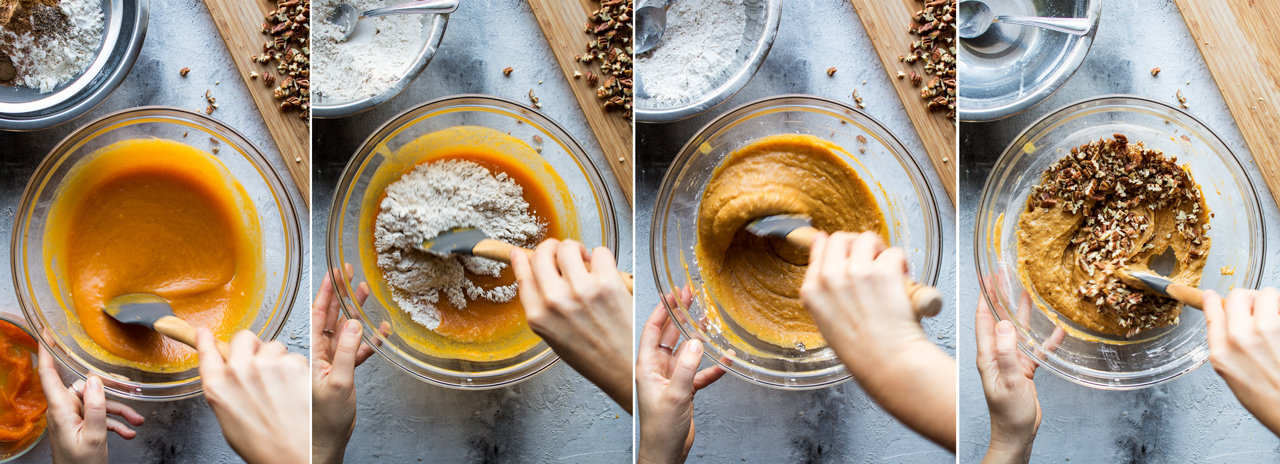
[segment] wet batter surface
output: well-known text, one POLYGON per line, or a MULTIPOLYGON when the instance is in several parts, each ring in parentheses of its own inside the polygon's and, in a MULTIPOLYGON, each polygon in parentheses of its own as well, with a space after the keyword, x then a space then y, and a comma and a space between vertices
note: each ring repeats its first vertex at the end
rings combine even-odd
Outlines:
POLYGON ((101 150, 69 176, 55 203, 47 231, 46 265, 69 291, 72 301, 65 301, 91 341, 80 341, 83 347, 107 361, 155 372, 183 371, 197 366, 195 350, 144 327, 119 323, 102 312, 103 305, 116 296, 133 293, 150 293, 168 300, 176 315, 196 326, 210 328, 219 339, 229 340, 234 332, 248 327, 264 295, 264 254, 259 219, 247 192, 213 156, 182 143, 155 139, 118 142, 101 150))
POLYGON ((1113 274, 1115 268, 1146 270, 1152 259, 1172 248, 1177 263, 1169 279, 1195 287, 1199 284, 1212 240, 1207 235, 1212 214, 1205 205, 1203 195, 1187 167, 1157 151, 1116 133, 1113 139, 1104 139, 1077 147, 1047 170, 1040 183, 1033 188, 1018 224, 1018 269, 1023 286, 1032 289, 1051 308, 1085 328, 1102 333, 1125 336, 1178 323, 1182 305, 1175 300, 1151 294, 1118 280, 1113 274))
POLYGON ((699 207, 696 255, 707 293, 718 302, 730 318, 760 340, 786 348, 818 348, 827 345, 798 296, 807 267, 808 254, 789 245, 783 240, 758 237, 746 231, 744 226, 753 219, 776 214, 800 214, 810 217, 815 228, 825 231, 875 231, 888 243, 888 231, 884 217, 867 185, 841 157, 842 149, 814 136, 789 134, 760 139, 732 153, 712 176, 699 207))
POLYGON ((0 442, 28 442, 36 439, 46 426, 45 417, 47 402, 35 366, 37 343, 32 337, 16 325, 6 321, 0 321, 0 442))

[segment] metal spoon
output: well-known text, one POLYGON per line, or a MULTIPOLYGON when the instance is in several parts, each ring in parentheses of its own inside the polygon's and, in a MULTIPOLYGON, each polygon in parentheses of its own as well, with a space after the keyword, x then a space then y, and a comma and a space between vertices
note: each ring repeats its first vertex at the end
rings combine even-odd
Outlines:
POLYGON ((1086 18, 1060 18, 1025 16, 1011 16, 1005 15, 995 16, 986 4, 978 0, 966 0, 960 2, 957 8, 958 36, 963 39, 970 39, 978 37, 984 34, 994 22, 1038 27, 1074 35, 1083 35, 1089 32, 1092 27, 1091 21, 1086 18))
POLYGON ((654 0, 637 9, 635 15, 635 54, 643 54, 656 47, 665 32, 667 8, 669 4, 669 0, 654 0))
POLYGON ((334 9, 326 18, 326 22, 339 26, 342 31, 342 41, 347 40, 354 31, 357 23, 360 18, 406 14, 445 14, 454 12, 458 8, 459 0, 421 0, 392 6, 370 10, 358 14, 350 3, 338 3, 334 9))

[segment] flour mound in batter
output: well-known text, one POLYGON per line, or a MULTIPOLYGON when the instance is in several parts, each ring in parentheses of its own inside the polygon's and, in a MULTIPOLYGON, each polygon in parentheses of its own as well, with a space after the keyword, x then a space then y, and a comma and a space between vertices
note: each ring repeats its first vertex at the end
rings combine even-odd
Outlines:
POLYGON ((1178 262, 1169 280, 1197 287, 1212 243, 1207 235, 1211 213, 1188 167, 1140 142, 1130 143, 1124 135, 1115 134, 1113 139, 1101 139, 1072 149, 1070 154, 1052 165, 1032 190, 1018 224, 1019 275, 1025 287, 1034 289, 1047 305, 1082 326, 1098 332, 1129 337, 1139 332, 1178 323, 1182 305, 1178 301, 1149 293, 1120 281, 1113 273, 1115 269, 1126 268, 1145 270, 1152 260, 1171 248, 1178 262))
POLYGON ((466 273, 498 277, 507 264, 479 257, 459 255, 441 256, 421 249, 423 242, 451 229, 463 227, 477 227, 491 238, 520 246, 529 246, 545 233, 545 228, 529 210, 529 204, 523 199, 523 188, 505 173, 493 174, 487 169, 475 163, 460 159, 421 164, 387 187, 375 225, 374 235, 378 266, 398 305, 418 323, 433 330, 440 326, 440 315, 436 306, 442 293, 454 308, 466 308, 468 300, 482 299, 500 303, 511 301, 517 294, 517 283, 485 289, 473 283, 466 273))
POLYGON ((733 152, 713 174, 700 203, 698 217, 698 238, 695 251, 705 290, 737 324, 762 341, 786 348, 816 349, 827 345, 800 299, 799 292, 808 263, 808 253, 786 244, 785 240, 758 237, 744 229, 751 219, 778 214, 800 214, 810 217, 815 228, 825 231, 875 231, 888 243, 888 228, 872 192, 859 176, 839 155, 840 148, 818 137, 790 134, 763 138, 733 152))

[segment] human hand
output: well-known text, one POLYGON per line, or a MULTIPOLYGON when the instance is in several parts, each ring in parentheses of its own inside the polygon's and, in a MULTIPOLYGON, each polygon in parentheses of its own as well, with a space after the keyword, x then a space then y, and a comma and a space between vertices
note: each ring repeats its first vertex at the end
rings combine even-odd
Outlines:
POLYGON ((626 367, 632 363, 632 296, 618 272, 613 255, 607 248, 598 247, 589 256, 583 244, 571 240, 562 242, 550 238, 538 246, 532 259, 519 249, 512 252, 512 268, 518 280, 519 296, 531 329, 544 340, 568 364, 607 394, 628 412, 632 412, 632 376, 626 367), (590 259, 590 271, 585 264, 590 259))
MULTIPOLYGON (((344 274, 335 268, 324 279, 312 305, 312 422, 313 426, 312 455, 315 463, 339 463, 343 460, 346 448, 354 429, 357 406, 354 382, 354 369, 365 362, 375 351, 370 345, 361 341, 362 326, 358 321, 346 319, 342 314, 340 296, 336 298, 333 283, 334 276, 352 276, 353 267, 347 263, 344 274)), ((362 282, 355 289, 355 303, 362 306, 369 294, 368 284, 362 282)), ((390 331, 390 324, 384 321, 379 329, 385 337, 390 331)), ((347 291, 345 284, 337 290, 345 296, 347 291)))
POLYGON ((42 389, 48 402, 47 423, 53 463, 91 464, 108 462, 107 430, 109 430, 126 439, 133 439, 137 433, 120 422, 107 415, 119 416, 135 426, 143 425, 144 418, 133 409, 113 400, 107 400, 101 379, 96 376, 90 376, 87 381, 77 381, 70 387, 63 385, 52 357, 41 344, 38 349, 38 370, 42 389))
POLYGON ((199 359, 199 372, 202 378, 206 401, 217 417, 227 442, 240 457, 250 464, 277 463, 303 464, 309 462, 307 446, 311 436, 308 395, 307 360, 302 355, 289 353, 284 345, 277 341, 264 343, 248 330, 237 333, 230 343, 230 357, 224 361, 216 348, 214 335, 207 329, 199 328, 197 335, 197 348, 199 359))
MULTIPOLYGON (((695 427, 693 421, 693 399, 696 392, 710 385, 725 374, 725 369, 717 365, 698 371, 703 352, 701 342, 695 339, 678 345, 680 332, 660 303, 643 328, 635 371, 640 414, 638 462, 647 464, 684 462, 695 439, 695 427)), ((687 288, 682 297, 686 303, 692 298, 687 288)), ((669 302, 675 298, 668 296, 669 302)))
MULTIPOLYGON (((1015 329, 1005 308, 999 308, 1003 315, 998 325, 987 301, 997 301, 994 288, 988 280, 986 298, 980 298, 975 315, 975 327, 977 347, 977 366, 982 382, 991 420, 991 439, 983 464, 1008 463, 1026 463, 1030 461, 1032 446, 1042 418, 1042 414, 1033 380, 1038 363, 1018 350, 1015 329)), ((1025 292, 1021 295, 1016 316, 1025 326, 1029 322, 1031 307, 1030 297, 1025 292)), ((1066 335, 1062 328, 1056 328, 1045 345, 1045 349, 1055 350, 1066 335)))
POLYGON ((1276 435, 1280 436, 1280 292, 1273 288, 1267 288, 1260 291, 1237 289, 1229 293, 1224 306, 1222 298, 1214 291, 1205 291, 1204 306, 1210 350, 1210 360, 1216 372, 1221 375, 1243 406, 1276 435))
POLYGON ((857 234, 838 232, 829 236, 820 232, 815 237, 810 250, 810 261, 799 293, 823 336, 865 391, 885 410, 909 427, 954 452, 956 439, 955 361, 928 340, 912 308, 903 283, 907 270, 905 253, 899 248, 886 248, 878 235, 868 232, 857 234))

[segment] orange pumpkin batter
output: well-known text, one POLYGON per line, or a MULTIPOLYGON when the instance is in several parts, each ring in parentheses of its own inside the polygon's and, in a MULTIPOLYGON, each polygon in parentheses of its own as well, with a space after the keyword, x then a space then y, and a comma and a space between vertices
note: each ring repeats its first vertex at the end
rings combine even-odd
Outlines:
POLYGON ((47 236, 47 265, 70 295, 70 306, 91 342, 80 341, 83 347, 110 362, 156 372, 188 370, 197 364, 195 350, 142 326, 120 324, 100 310, 113 297, 133 293, 151 293, 168 300, 176 315, 199 327, 210 328, 219 339, 228 339, 236 331, 247 328, 263 297, 263 249, 259 221, 248 195, 221 163, 207 153, 178 142, 156 139, 123 141, 104 148, 71 175, 55 203, 47 236))
POLYGON ((45 412, 47 408, 47 402, 33 363, 37 349, 36 341, 22 329, 6 321, 0 321, 0 442, 14 442, 37 436, 45 427, 45 412))
MULTIPOLYGON (((545 238, 580 239, 573 208, 567 189, 548 163, 526 143, 507 134, 483 127, 455 127, 422 136, 388 156, 390 162, 380 167, 363 203, 361 241, 370 244, 361 250, 364 274, 370 278, 374 296, 389 308, 396 308, 394 301, 381 282, 381 272, 376 265, 373 231, 385 187, 422 163, 450 160, 463 160, 479 164, 494 173, 505 173, 521 186, 531 213, 541 223, 546 224, 545 238)), ((518 298, 505 303, 497 303, 481 299, 469 300, 465 308, 455 308, 443 297, 437 305, 441 320, 439 327, 432 331, 413 321, 407 313, 398 309, 388 312, 395 331, 415 348, 431 356, 472 361, 497 361, 512 358, 536 346, 540 340, 529 327, 518 298)), ((491 288, 516 282, 509 266, 497 277, 466 275, 481 288, 491 288)))

